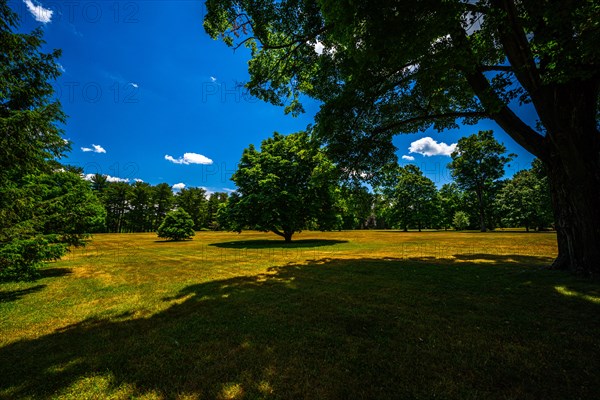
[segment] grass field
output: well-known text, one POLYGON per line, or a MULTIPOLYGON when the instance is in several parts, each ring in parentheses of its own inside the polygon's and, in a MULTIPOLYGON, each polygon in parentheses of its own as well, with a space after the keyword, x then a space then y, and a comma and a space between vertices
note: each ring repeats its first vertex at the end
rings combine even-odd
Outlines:
POLYGON ((600 392, 600 286, 559 272, 541 269, 555 256, 555 236, 551 233, 498 232, 494 233, 429 232, 417 233, 360 231, 298 234, 292 245, 285 245, 272 234, 200 232, 192 242, 159 242, 154 234, 97 235, 87 248, 74 250, 66 259, 49 265, 37 282, 0 284, 0 398, 277 399, 439 398, 444 399, 597 399, 600 392))

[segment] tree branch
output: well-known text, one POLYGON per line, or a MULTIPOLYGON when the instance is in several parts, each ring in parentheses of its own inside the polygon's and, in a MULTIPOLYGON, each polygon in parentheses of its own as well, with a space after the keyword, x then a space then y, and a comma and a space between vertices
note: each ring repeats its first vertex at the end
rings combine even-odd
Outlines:
POLYGON ((494 120, 504 130, 520 145, 532 154, 543 160, 546 158, 544 137, 537 132, 521 120, 500 98, 493 88, 488 80, 483 73, 483 68, 480 66, 470 47, 467 35, 462 27, 458 27, 456 31, 451 34, 452 40, 457 44, 458 48, 464 51, 467 58, 475 63, 475 67, 466 64, 460 68, 465 75, 467 81, 480 101, 490 118, 494 120))
POLYGON ((422 122, 448 118, 488 118, 491 116, 485 112, 477 112, 473 111, 471 112, 454 112, 438 114, 424 115, 419 116, 392 123, 385 126, 379 127, 373 130, 373 133, 379 134, 395 129, 397 129, 405 125, 418 122, 422 122))
POLYGON ((533 99, 541 86, 541 79, 523 27, 519 19, 517 8, 512 0, 492 0, 491 4, 505 14, 506 24, 502 24, 499 30, 500 39, 505 53, 510 63, 514 69, 515 75, 521 84, 530 94, 533 99))
POLYGON ((510 72, 514 72, 514 69, 510 66, 496 65, 492 65, 494 66, 481 66, 480 69, 482 71, 493 71, 510 72))

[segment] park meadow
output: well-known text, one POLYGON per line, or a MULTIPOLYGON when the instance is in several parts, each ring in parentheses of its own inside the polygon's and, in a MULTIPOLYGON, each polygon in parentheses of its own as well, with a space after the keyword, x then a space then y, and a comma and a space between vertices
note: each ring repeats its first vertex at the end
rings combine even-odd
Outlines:
POLYGON ((48 264, 34 282, 0 283, 0 398, 177 399, 417 398, 480 399, 592 399, 600 386, 600 343, 600 292, 596 283, 546 268, 556 254, 555 232, 498 231, 489 233, 445 231, 410 232, 363 230, 332 232, 302 232, 288 245, 273 234, 248 231, 241 234, 221 232, 197 232, 193 240, 177 242, 160 240, 155 233, 123 234, 96 234, 85 248, 75 248, 62 260, 48 264))

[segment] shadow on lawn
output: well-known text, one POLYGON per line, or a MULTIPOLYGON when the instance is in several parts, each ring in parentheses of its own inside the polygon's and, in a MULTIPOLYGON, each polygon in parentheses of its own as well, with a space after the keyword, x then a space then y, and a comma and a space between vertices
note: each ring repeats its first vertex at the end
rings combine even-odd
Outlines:
POLYGON ((4 291, 0 292, 0 303, 6 303, 18 300, 27 295, 33 293, 37 292, 45 288, 48 285, 42 284, 44 285, 38 285, 25 289, 16 290, 10 291, 4 291))
POLYGON ((349 242, 345 240, 309 239, 294 240, 290 243, 285 243, 283 239, 281 240, 247 240, 216 243, 208 245, 220 248, 239 249, 259 249, 282 248, 286 249, 307 248, 330 246, 349 242))
POLYGON ((489 262, 504 264, 511 263, 516 263, 522 265, 534 265, 543 262, 542 266, 549 266, 555 258, 538 256, 515 254, 495 254, 475 253, 473 254, 454 254, 453 257, 462 261, 474 261, 483 260, 489 262))
POLYGON ((133 319, 128 313, 104 320, 89 319, 37 339, 19 341, 0 348, 0 397, 17 398, 29 396, 45 398, 67 393, 98 397, 134 397, 150 393, 167 398, 193 397, 204 398, 450 398, 593 398, 599 383, 600 351, 594 344, 600 331, 599 307, 578 297, 563 296, 554 289, 557 285, 574 286, 580 293, 593 286, 559 272, 548 272, 510 262, 482 266, 474 263, 439 263, 366 258, 360 259, 324 259, 304 265, 273 266, 269 273, 186 286, 176 297, 163 299, 173 303, 168 309, 146 318, 133 319), (104 384, 88 380, 93 377, 105 377, 104 384))

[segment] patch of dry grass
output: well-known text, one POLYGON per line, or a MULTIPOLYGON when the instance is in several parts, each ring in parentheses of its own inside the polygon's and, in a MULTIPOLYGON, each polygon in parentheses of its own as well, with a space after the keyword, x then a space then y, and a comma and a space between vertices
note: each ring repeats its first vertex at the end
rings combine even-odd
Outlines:
POLYGON ((331 398, 594 398, 600 383, 597 372, 600 366, 600 293, 596 283, 582 281, 560 272, 544 270, 555 254, 555 236, 551 233, 499 232, 495 233, 356 231, 348 232, 305 232, 295 237, 296 242, 287 246, 268 233, 246 232, 241 235, 217 232, 201 232, 190 242, 159 242, 154 234, 97 235, 86 249, 77 249, 65 259, 49 266, 38 282, 0 284, 0 398, 142 398, 146 399, 331 398))

